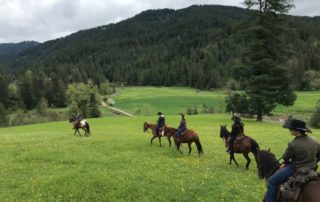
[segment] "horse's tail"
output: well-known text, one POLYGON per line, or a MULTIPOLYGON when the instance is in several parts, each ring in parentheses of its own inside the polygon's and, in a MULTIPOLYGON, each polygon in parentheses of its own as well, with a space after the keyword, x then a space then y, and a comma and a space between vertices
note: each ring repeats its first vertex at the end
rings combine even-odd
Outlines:
POLYGON ((195 141, 196 147, 197 145, 198 154, 200 155, 204 153, 202 147, 201 143, 200 142, 199 138, 198 137, 195 141))
POLYGON ((252 153, 253 153, 256 161, 257 161, 257 155, 260 150, 258 143, 253 139, 250 140, 252 153))
POLYGON ((88 133, 90 134, 90 127, 88 122, 86 122, 86 128, 88 133))

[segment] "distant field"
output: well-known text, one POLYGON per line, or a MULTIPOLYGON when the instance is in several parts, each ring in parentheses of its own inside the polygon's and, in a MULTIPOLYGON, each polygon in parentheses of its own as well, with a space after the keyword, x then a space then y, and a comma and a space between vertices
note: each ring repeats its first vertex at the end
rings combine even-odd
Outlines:
MULTIPOLYGON (((168 87, 163 87, 159 88, 155 87, 127 87, 123 89, 117 89, 117 96, 113 97, 116 102, 116 107, 117 107, 137 115, 155 115, 156 112, 161 111, 167 114, 177 114, 180 112, 186 113, 187 109, 196 107, 200 114, 203 109, 203 105, 213 108, 215 113, 224 113, 225 107, 225 97, 228 93, 221 91, 199 91, 190 88, 168 87)), ((315 107, 317 102, 320 98, 320 91, 315 92, 296 92, 297 96, 297 99, 293 107, 288 107, 278 106, 273 112, 274 115, 293 115, 310 117, 315 107)))
MULTIPOLYGON (((187 122, 189 127, 199 132, 201 141, 205 154, 198 159, 195 144, 191 155, 187 156, 187 145, 182 147, 183 155, 177 153, 174 147, 169 148, 167 141, 163 139, 164 145, 161 149, 157 140, 150 146, 151 133, 142 133, 142 122, 147 121, 155 122, 155 116, 143 116, 134 118, 124 117, 114 117, 95 119, 88 119, 93 133, 89 138, 74 136, 70 125, 67 121, 7 128, 0 128, 0 197, 2 201, 165 201, 229 201, 235 202, 260 201, 265 190, 265 181, 258 179, 256 165, 253 160, 249 172, 244 169, 245 161, 242 155, 235 155, 240 164, 239 168, 228 164, 228 156, 219 135, 219 125, 227 123, 230 129, 231 121, 229 115, 198 115, 196 116, 187 116, 187 122)), ((279 123, 261 122, 259 123, 253 120, 244 119, 246 133, 255 138, 262 148, 270 148, 279 157, 291 139, 288 130, 282 128, 279 123)), ((168 125, 177 126, 179 121, 179 115, 168 115, 167 120, 168 125)), ((314 130, 312 136, 320 141, 320 130, 314 130)))
POLYGON ((154 115, 157 111, 162 111, 166 114, 177 114, 181 112, 186 112, 188 108, 196 108, 200 112, 203 108, 203 104, 209 107, 213 107, 216 113, 220 113, 224 112, 225 106, 224 100, 225 94, 224 92, 220 92, 198 91, 194 89, 189 88, 169 87, 163 87, 159 88, 155 87, 128 87, 123 89, 117 89, 117 96, 113 98, 116 102, 116 106, 122 109, 138 115, 154 115))

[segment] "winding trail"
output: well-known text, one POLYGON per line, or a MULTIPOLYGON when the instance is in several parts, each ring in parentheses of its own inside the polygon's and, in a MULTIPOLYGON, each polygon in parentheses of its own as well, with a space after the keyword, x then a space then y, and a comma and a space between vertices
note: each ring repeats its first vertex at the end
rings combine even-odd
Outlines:
POLYGON ((107 108, 112 112, 118 114, 120 114, 132 117, 137 117, 129 113, 124 111, 117 108, 111 107, 107 105, 104 101, 101 101, 102 106, 106 107, 107 108))

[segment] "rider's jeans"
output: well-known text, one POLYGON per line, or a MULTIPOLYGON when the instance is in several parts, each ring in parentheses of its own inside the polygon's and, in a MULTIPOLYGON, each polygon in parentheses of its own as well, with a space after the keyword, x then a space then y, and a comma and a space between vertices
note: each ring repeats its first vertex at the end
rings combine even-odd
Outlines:
POLYGON ((277 192, 279 185, 283 183, 288 180, 289 177, 293 175, 295 170, 293 166, 291 165, 286 166, 286 167, 279 170, 268 179, 267 184, 267 192, 265 198, 265 202, 275 202, 276 200, 277 192))

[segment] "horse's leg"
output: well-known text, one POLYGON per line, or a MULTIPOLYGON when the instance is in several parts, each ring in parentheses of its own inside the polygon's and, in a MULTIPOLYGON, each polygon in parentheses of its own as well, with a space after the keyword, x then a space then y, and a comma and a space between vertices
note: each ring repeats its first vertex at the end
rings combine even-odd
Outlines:
POLYGON ((176 147, 178 152, 179 151, 181 154, 182 152, 180 151, 180 147, 181 143, 180 142, 176 142, 176 147))
POLYGON ((155 136, 154 135, 151 139, 150 144, 152 144, 153 140, 157 137, 155 136))
POLYGON ((189 156, 191 153, 191 149, 192 151, 191 144, 192 143, 188 143, 189 151, 189 156))
POLYGON ((160 144, 160 147, 162 147, 161 138, 161 136, 158 136, 160 144))
POLYGON ((248 170, 251 160, 249 157, 248 153, 244 153, 243 156, 245 157, 247 161, 246 166, 247 171, 248 170))
POLYGON ((238 168, 239 165, 235 159, 234 157, 234 153, 231 153, 230 156, 230 163, 231 165, 231 160, 233 160, 238 168))
POLYGON ((171 147, 171 140, 170 136, 167 136, 167 137, 169 143, 169 147, 171 147))

